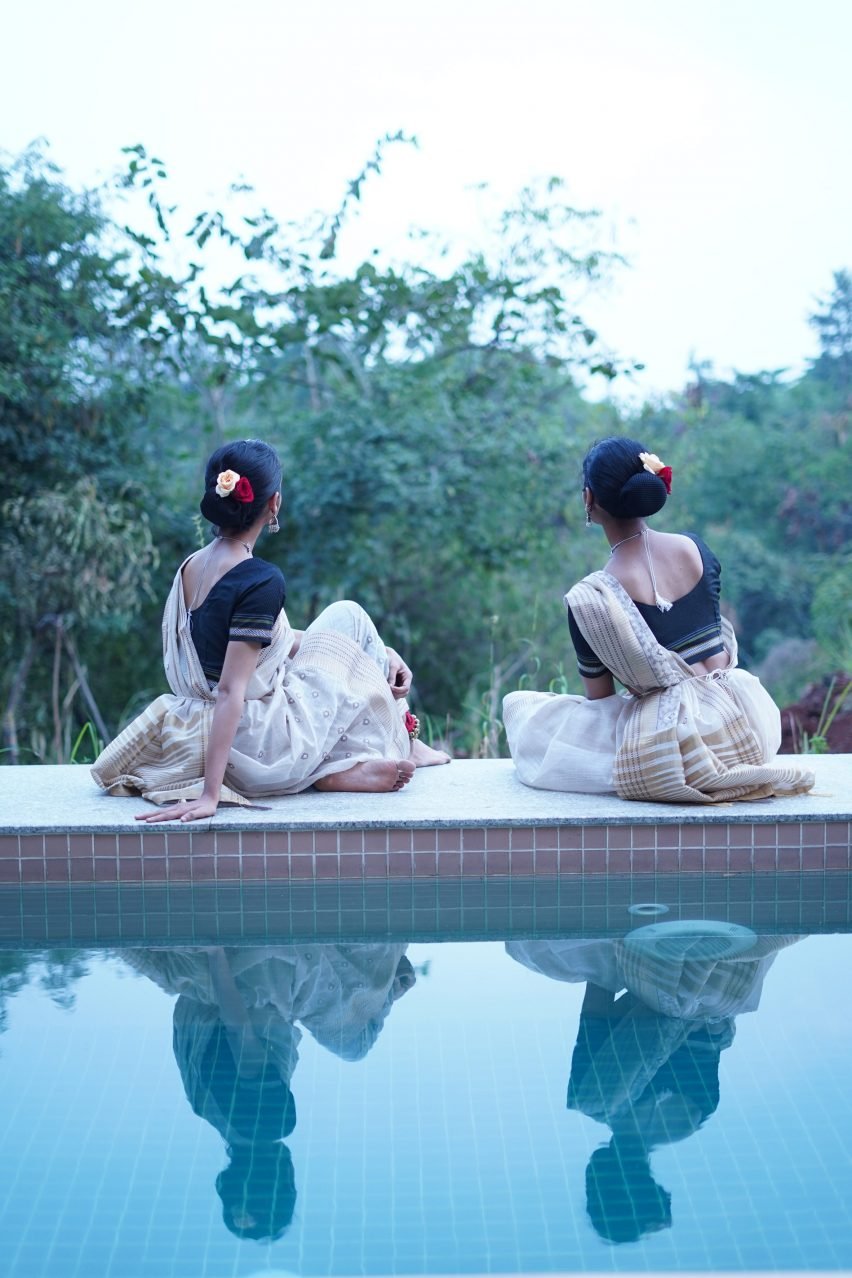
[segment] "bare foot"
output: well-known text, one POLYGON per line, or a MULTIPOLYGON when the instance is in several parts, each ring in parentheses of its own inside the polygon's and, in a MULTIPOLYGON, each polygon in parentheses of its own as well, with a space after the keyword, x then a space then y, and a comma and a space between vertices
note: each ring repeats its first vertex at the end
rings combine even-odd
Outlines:
POLYGON ((413 739, 411 748, 410 761, 417 767, 421 767, 445 764, 451 761, 450 756, 443 751, 433 749, 418 739, 413 739))
POLYGON ((325 776, 314 783, 314 788, 319 791, 336 792, 384 792, 401 790, 412 778, 415 767, 414 762, 410 759, 396 762, 389 760, 370 760, 359 763, 346 770, 325 776))

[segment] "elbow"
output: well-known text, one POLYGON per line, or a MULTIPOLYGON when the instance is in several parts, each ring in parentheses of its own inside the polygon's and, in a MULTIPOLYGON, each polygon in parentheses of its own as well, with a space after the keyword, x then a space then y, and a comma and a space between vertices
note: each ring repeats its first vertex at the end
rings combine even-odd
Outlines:
POLYGON ((217 697, 217 706, 232 708, 237 707, 241 714, 245 700, 245 689, 233 686, 220 682, 217 697))

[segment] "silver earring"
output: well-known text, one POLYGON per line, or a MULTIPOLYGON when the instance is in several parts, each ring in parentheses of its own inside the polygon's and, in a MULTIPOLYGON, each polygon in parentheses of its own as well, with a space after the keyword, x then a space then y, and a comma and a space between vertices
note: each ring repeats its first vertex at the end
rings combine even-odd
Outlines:
POLYGON ((272 518, 267 525, 267 531, 271 534, 278 533, 280 530, 280 525, 278 519, 277 514, 273 514, 272 518))
POLYGON ((591 527, 592 523, 590 515, 590 511, 588 507, 586 507, 585 512, 585 525, 587 528, 591 527))

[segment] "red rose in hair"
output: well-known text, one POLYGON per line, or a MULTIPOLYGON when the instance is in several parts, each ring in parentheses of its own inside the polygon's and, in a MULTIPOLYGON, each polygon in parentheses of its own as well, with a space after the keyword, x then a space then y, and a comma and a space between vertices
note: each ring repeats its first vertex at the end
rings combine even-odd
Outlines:
POLYGON ((232 496, 241 503, 246 504, 253 502, 254 498, 253 490, 249 480, 246 476, 241 476, 237 482, 232 492, 232 496))
POLYGON ((666 488, 667 494, 671 494, 672 476, 672 468, 669 466, 663 466, 658 472, 658 476, 664 483, 666 488))

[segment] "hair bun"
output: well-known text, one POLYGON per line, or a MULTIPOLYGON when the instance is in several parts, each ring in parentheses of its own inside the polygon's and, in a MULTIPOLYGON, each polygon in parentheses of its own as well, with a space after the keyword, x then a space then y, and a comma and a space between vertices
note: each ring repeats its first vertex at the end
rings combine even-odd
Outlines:
POLYGON ((220 497, 214 488, 206 489, 200 504, 200 510, 205 519, 215 526, 239 530, 248 526, 251 522, 252 504, 242 505, 231 497, 220 497))
POLYGON ((665 483, 656 475, 643 470, 631 476, 621 488, 618 497, 618 509, 609 512, 620 518, 639 518, 648 517, 658 512, 665 504, 667 497, 665 483))

